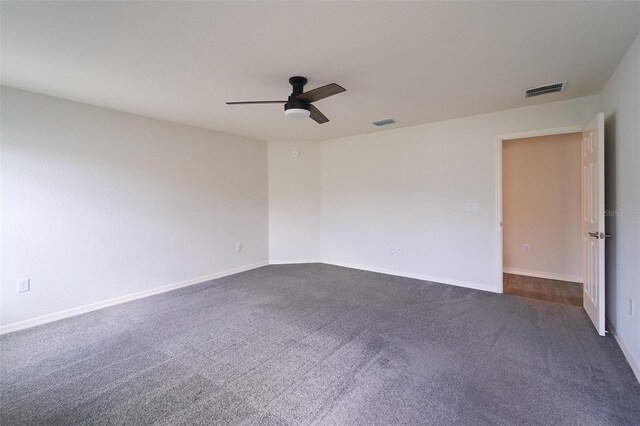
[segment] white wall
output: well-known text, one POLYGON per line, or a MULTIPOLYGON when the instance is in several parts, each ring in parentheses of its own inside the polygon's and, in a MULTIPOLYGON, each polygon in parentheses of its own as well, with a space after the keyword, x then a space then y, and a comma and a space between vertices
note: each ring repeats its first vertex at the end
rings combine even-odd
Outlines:
POLYGON ((606 309, 608 319, 615 329, 619 343, 635 370, 636 375, 640 380, 640 76, 640 36, 634 42, 618 67, 603 89, 600 98, 600 109, 605 112, 606 182, 605 208, 614 214, 606 218, 607 231, 613 235, 606 243, 607 266, 606 277, 606 309), (635 302, 635 316, 630 315, 630 299, 635 302))
POLYGON ((503 189, 503 244, 504 272, 576 282, 582 282, 582 211, 581 132, 503 141, 502 185, 503 189), (529 251, 524 250, 527 243, 529 251))
POLYGON ((598 112, 598 96, 593 96, 574 100, 547 104, 338 139, 322 142, 321 157, 321 256, 326 262, 388 272, 499 292, 502 278, 498 260, 496 193, 496 135, 516 132, 584 124, 598 112), (477 202, 481 205, 478 213, 463 211, 467 202, 477 202))
POLYGON ((269 142, 269 257, 271 263, 318 262, 320 257, 320 151, 318 142, 269 142), (295 157, 294 152, 300 153, 295 157))
POLYGON ((267 261, 268 240, 267 215, 267 146, 265 142, 161 121, 3 87, 1 95, 2 118, 1 141, 2 225, 1 322, 4 326, 20 321, 163 286, 248 267, 267 261), (31 278, 32 291, 17 294, 16 279, 31 278), (235 242, 243 242, 244 251, 236 253, 235 242))

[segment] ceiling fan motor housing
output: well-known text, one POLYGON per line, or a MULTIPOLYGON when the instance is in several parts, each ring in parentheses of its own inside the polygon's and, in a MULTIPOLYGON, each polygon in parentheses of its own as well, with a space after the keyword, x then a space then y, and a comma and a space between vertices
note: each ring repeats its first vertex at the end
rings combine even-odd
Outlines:
POLYGON ((308 110, 310 109, 309 104, 310 103, 302 101, 295 99, 293 99, 290 97, 288 102, 284 105, 284 110, 286 111, 290 109, 303 109, 308 110))
POLYGON ((310 107, 308 102, 297 99, 298 96, 303 93, 304 87, 308 80, 305 77, 295 76, 288 79, 293 88, 292 93, 288 98, 288 102, 284 106, 285 114, 287 117, 302 118, 310 117, 310 107))

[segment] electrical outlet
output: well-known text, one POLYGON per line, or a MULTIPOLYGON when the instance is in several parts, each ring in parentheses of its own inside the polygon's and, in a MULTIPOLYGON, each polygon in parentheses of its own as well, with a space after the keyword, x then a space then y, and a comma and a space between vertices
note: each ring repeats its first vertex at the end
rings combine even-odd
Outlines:
POLYGON ((524 252, 526 253, 530 253, 531 251, 531 245, 529 243, 525 243, 524 246, 524 252))
POLYGON ((400 254, 402 253, 402 249, 400 246, 394 245, 389 245, 388 247, 389 253, 394 254, 400 254))
POLYGON ((630 316, 634 316, 634 301, 635 300, 631 299, 629 301, 629 314, 630 316))
POLYGON ((243 246, 242 243, 237 243, 236 246, 236 252, 240 252, 243 250, 243 246))
POLYGON ((30 291, 30 279, 22 279, 17 281, 17 292, 19 293, 26 292, 30 291))

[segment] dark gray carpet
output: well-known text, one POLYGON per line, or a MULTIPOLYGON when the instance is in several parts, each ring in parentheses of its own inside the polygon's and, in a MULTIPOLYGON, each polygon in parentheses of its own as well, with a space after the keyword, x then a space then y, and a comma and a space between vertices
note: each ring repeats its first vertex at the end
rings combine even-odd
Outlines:
POLYGON ((318 264, 270 266, 3 336, 1 340, 1 424, 347 424, 576 424, 640 424, 640 386, 612 337, 599 338, 581 308, 318 264))

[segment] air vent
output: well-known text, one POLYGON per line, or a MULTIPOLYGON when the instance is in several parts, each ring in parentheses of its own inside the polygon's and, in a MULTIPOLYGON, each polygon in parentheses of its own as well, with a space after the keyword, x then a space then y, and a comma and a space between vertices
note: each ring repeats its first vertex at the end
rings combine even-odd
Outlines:
POLYGON ((396 123, 396 120, 395 120, 391 118, 386 118, 388 119, 377 120, 379 121, 373 121, 372 124, 376 126, 381 126, 388 125, 396 123))
POLYGON ((524 98, 528 98, 542 95, 552 93, 563 92, 566 88, 567 81, 562 82, 548 84, 531 88, 523 89, 522 92, 524 98))

